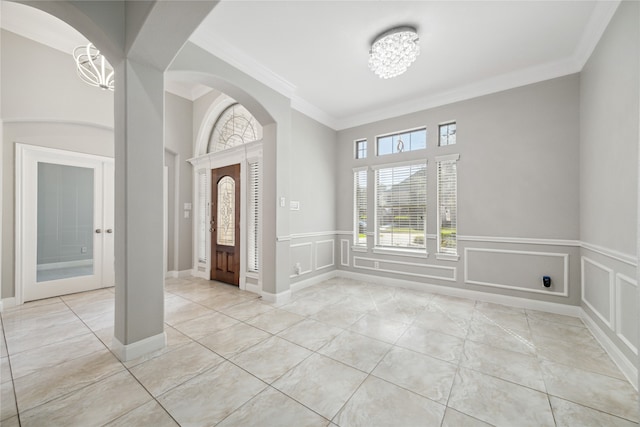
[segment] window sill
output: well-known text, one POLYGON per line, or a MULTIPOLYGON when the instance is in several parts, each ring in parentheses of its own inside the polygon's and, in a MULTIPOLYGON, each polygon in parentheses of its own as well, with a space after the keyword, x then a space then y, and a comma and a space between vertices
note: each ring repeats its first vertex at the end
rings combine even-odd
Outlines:
POLYGON ((259 273, 255 272, 247 272, 246 274, 246 278, 257 279, 259 279, 259 273))
POLYGON ((436 254, 436 258, 437 260, 452 261, 459 261, 460 258, 459 255, 447 254, 438 253, 436 254))
POLYGON ((351 248, 352 252, 358 252, 365 253, 367 252, 367 248, 366 247, 356 246, 352 246, 351 248))
POLYGON ((413 249, 404 249, 382 248, 374 248, 372 253, 381 254, 392 255, 409 257, 424 258, 428 258, 428 253, 423 249, 411 250, 413 249))

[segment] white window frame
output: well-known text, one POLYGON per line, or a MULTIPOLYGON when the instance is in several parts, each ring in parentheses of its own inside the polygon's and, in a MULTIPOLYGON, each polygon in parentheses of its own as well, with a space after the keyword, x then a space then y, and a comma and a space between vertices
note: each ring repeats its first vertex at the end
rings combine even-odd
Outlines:
POLYGON ((445 147, 458 144, 457 143, 457 121, 455 120, 452 120, 444 122, 438 124, 438 147, 445 147), (448 143, 448 136, 447 139, 447 144, 443 145, 442 146, 441 131, 441 127, 445 126, 449 126, 451 125, 455 125, 456 129, 456 142, 451 144, 448 143))
POLYGON ((375 157, 382 157, 398 155, 409 153, 419 152, 427 149, 428 145, 428 130, 426 125, 424 126, 420 126, 413 128, 376 135, 374 139, 374 143, 375 157), (420 149, 412 150, 406 150, 402 152, 382 154, 379 153, 379 140, 386 137, 419 131, 424 129, 425 135, 425 147, 420 149))
MULTIPOLYGON (((428 257, 427 244, 428 237, 427 232, 427 208, 425 208, 424 221, 424 247, 417 248, 413 248, 405 246, 399 247, 381 246, 379 243, 378 206, 378 170, 385 169, 396 168, 410 166, 423 166, 428 169, 428 163, 427 159, 417 159, 411 161, 388 163, 372 166, 371 168, 374 172, 374 194, 373 198, 374 212, 374 246, 373 253, 400 255, 424 257, 428 257)), ((428 207, 428 193, 426 193, 425 202, 428 207)), ((425 192, 428 188, 428 178, 425 184, 425 192)))
POLYGON ((354 140, 354 159, 359 160, 365 159, 368 158, 369 151, 368 140, 365 138, 360 138, 362 139, 358 139, 354 140), (360 143, 364 143, 365 146, 364 151, 364 157, 358 157, 359 151, 358 147, 360 143))
POLYGON ((459 255, 457 241, 458 243, 457 236, 458 223, 457 218, 458 208, 457 173, 457 167, 456 170, 456 244, 455 253, 441 252, 441 241, 442 237, 441 232, 442 225, 441 218, 440 193, 440 167, 441 162, 459 161, 460 155, 458 154, 452 154, 450 155, 438 156, 435 158, 436 162, 436 186, 437 192, 436 196, 437 214, 437 248, 436 259, 442 260, 455 261, 459 260, 459 255))
POLYGON ((367 207, 366 209, 367 215, 367 230, 370 222, 368 204, 369 206, 369 199, 368 195, 369 191, 369 180, 368 167, 353 168, 353 239, 352 250, 357 251, 366 251, 368 246, 367 231, 365 229, 365 240, 364 244, 359 243, 359 216, 357 192, 357 175, 364 172, 366 177, 366 186, 365 199, 367 207))

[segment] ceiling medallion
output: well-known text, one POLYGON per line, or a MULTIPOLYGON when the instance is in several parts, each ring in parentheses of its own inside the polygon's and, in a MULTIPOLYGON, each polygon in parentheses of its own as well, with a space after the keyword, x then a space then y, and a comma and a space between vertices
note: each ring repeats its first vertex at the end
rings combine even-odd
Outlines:
POLYGON ((73 52, 73 56, 76 63, 76 66, 79 77, 86 83, 92 86, 99 87, 104 90, 114 90, 114 71, 99 50, 91 43, 86 46, 80 46, 75 48, 73 52))
POLYGON ((420 52, 419 39, 416 28, 408 26, 401 26, 393 28, 378 35, 372 44, 369 54, 369 67, 375 74, 384 79, 395 77, 404 73, 408 68, 416 59, 420 52))

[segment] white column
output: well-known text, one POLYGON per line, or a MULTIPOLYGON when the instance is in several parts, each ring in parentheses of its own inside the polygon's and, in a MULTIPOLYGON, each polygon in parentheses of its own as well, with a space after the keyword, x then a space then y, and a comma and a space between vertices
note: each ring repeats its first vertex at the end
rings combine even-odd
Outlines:
POLYGON ((163 71, 129 59, 116 65, 115 120, 115 243, 116 259, 115 318, 113 349, 121 360, 128 360, 164 347, 166 340, 164 333, 163 214, 163 179, 164 157, 163 131, 164 97, 163 71))

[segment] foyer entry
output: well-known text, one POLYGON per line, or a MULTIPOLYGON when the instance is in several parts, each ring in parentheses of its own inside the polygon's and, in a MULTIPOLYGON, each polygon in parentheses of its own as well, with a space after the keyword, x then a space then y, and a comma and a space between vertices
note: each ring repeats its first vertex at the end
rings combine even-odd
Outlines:
POLYGON ((240 163, 211 170, 212 181, 211 208, 210 224, 212 261, 211 266, 211 279, 239 286, 240 268, 240 191, 241 187, 240 176, 240 163))

